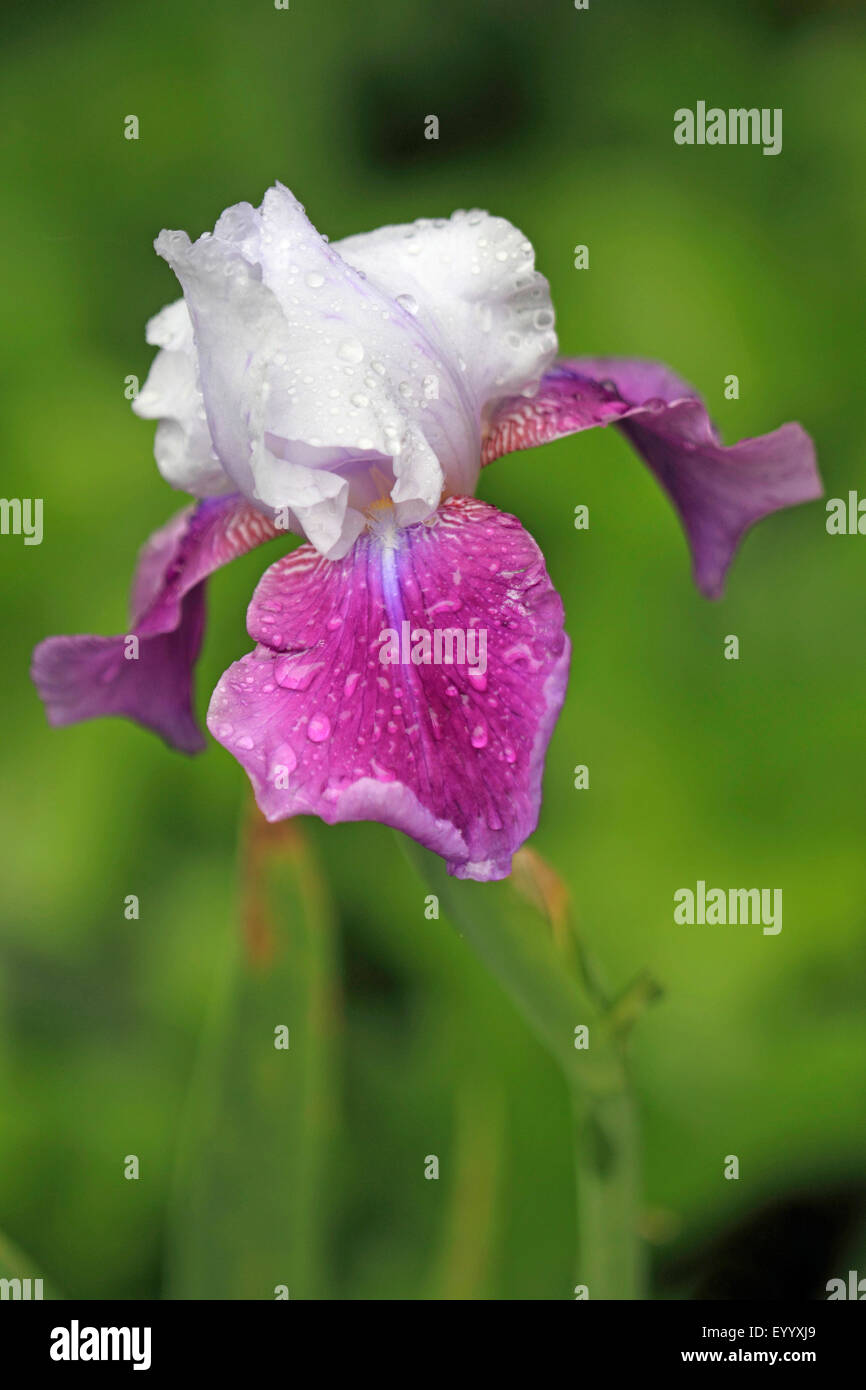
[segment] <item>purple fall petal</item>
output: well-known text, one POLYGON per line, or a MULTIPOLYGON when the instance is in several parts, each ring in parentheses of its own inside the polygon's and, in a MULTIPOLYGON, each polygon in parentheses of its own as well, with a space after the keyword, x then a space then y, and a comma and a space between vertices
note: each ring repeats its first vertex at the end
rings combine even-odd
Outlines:
POLYGON ((363 535, 346 558, 328 562, 307 545, 278 561, 263 576, 249 608, 248 629, 258 648, 228 669, 216 687, 208 714, 208 727, 248 771, 260 806, 270 821, 309 812, 330 823, 370 819, 398 828, 446 858, 450 873, 483 881, 508 874, 512 855, 537 824, 545 750, 565 694, 569 656, 561 602, 550 582, 540 550, 516 519, 474 499, 450 498, 431 521, 400 530, 384 524, 363 535), (388 629, 423 653, 422 629, 434 640, 445 629, 458 629, 473 646, 474 662, 463 664, 382 664, 388 629), (486 633, 486 671, 479 658, 482 630, 486 633))
POLYGON ((482 451, 485 465, 505 453, 543 443, 592 426, 616 423, 656 476, 677 509, 690 544, 695 582, 706 597, 720 597, 726 573, 742 537, 751 525, 776 510, 820 497, 822 490, 812 441, 799 424, 789 423, 768 434, 724 447, 697 392, 660 364, 630 359, 562 359, 543 379, 536 397, 513 397, 501 403, 489 427, 482 451))
POLYGON ((192 710, 192 674, 204 630, 204 582, 209 574, 229 560, 281 533, 237 495, 210 499, 178 514, 150 538, 141 551, 132 589, 130 630, 117 637, 65 636, 47 638, 34 650, 31 673, 52 725, 61 726, 105 715, 125 716, 155 731, 169 744, 187 753, 199 752, 205 744, 192 710), (132 635, 138 638, 138 658, 128 656, 132 635))

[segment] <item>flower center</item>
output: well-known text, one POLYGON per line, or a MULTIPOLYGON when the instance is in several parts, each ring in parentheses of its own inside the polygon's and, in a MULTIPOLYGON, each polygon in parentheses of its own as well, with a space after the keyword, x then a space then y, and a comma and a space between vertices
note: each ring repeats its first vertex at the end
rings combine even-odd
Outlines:
POLYGON ((378 498, 365 509, 368 530, 384 549, 392 550, 397 548, 399 541, 399 532, 400 528, 397 520, 396 509, 389 497, 378 498))

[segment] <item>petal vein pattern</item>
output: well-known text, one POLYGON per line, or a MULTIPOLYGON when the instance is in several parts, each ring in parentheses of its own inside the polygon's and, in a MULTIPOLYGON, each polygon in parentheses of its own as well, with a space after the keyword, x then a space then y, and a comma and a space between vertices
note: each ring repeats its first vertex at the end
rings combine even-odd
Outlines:
POLYGON ((516 519, 474 499, 452 498, 433 519, 396 533, 364 535, 344 560, 327 562, 308 545, 279 561, 264 574, 249 608, 248 629, 258 648, 226 671, 214 693, 207 719, 210 730, 246 768, 265 816, 274 821, 298 813, 314 813, 330 823, 371 818, 400 829, 446 858, 450 873, 483 880, 506 876, 512 855, 537 824, 544 754, 565 694, 569 657, 561 601, 550 583, 541 552, 516 519))

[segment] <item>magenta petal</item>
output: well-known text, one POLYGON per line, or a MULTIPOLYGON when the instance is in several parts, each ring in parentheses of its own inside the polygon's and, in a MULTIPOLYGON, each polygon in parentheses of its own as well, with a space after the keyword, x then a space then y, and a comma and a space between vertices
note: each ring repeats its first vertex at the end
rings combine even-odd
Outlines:
POLYGON ((370 819, 396 827, 446 858, 451 874, 483 880, 506 876, 513 853, 537 825, 545 750, 564 697, 569 657, 561 601, 549 581, 542 554, 517 520, 475 499, 450 498, 429 523, 362 536, 345 559, 330 562, 305 545, 266 571, 249 606, 248 630, 259 646, 223 674, 208 711, 208 728, 247 769, 260 807, 270 821, 309 812, 330 823, 370 819), (462 661, 457 637, 454 664, 412 663, 411 650, 424 655, 423 631, 429 634, 430 655, 448 656, 447 628, 461 632, 468 660, 462 661), (382 664, 388 630, 395 634, 394 664, 382 664), (481 669, 482 632, 486 633, 486 671, 481 669))
POLYGON ((117 637, 65 636, 47 638, 34 650, 31 673, 52 725, 61 726, 105 715, 125 716, 157 732, 166 742, 184 752, 198 752, 205 746, 192 709, 192 675, 204 628, 204 582, 209 574, 229 560, 280 533, 244 500, 234 496, 209 499, 178 514, 148 540, 141 552, 133 583, 129 633, 117 637), (131 635, 138 638, 138 655, 129 640, 131 635))
POLYGON ((483 447, 484 464, 510 451, 534 446, 592 426, 617 423, 668 493, 681 519, 692 551, 694 580, 705 595, 714 598, 722 593, 726 573, 745 530, 763 517, 779 509, 820 497, 822 490, 811 439, 799 424, 787 423, 771 433, 724 447, 697 392, 660 364, 636 360, 604 358, 561 360, 543 379, 535 398, 513 397, 501 403, 491 424, 483 447))
POLYGON ((49 723, 57 727, 111 714, 126 717, 158 733, 170 745, 188 754, 200 751, 206 744, 194 717, 191 700, 192 670, 198 654, 204 622, 204 600, 200 589, 186 599, 181 623, 172 632, 142 641, 138 660, 126 659, 126 637, 62 636, 46 639, 34 651, 31 675, 45 705, 49 723))

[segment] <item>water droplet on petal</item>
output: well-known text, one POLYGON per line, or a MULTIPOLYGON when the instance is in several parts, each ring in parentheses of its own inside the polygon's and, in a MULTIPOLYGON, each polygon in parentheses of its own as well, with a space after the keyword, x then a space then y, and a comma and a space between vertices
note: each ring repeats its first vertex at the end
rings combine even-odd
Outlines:
POLYGON ((432 617, 442 612, 454 612, 460 609, 462 605, 461 599, 457 597, 438 600, 429 606, 427 610, 428 616, 432 617))
POLYGON ((364 355, 364 348, 361 342, 355 338, 347 338, 340 343, 337 350, 337 355, 344 361, 356 364, 362 362, 364 355))
POLYGON ((487 746, 488 739, 488 735, 486 727, 480 723, 473 728, 471 735, 471 745, 477 749, 481 749, 487 746))
POLYGON ((316 713, 311 717, 307 726, 307 737, 312 741, 316 743, 324 742, 329 736, 331 727, 329 718, 321 713, 316 713))
POLYGON ((305 281, 308 286, 313 289, 318 289, 325 283, 324 278, 322 275, 316 272, 308 272, 305 277, 305 281))
POLYGON ((376 758, 370 758, 370 766, 377 780, 384 782, 390 782, 395 780, 395 774, 392 770, 377 762, 376 758))
POLYGON ((320 667, 322 663, 312 662, 300 658, 296 655, 288 655, 278 659, 274 667, 274 678, 282 688, 294 690, 304 690, 308 688, 316 672, 320 667))
POLYGON ((281 774, 290 774, 297 767, 297 756, 289 743, 282 743, 275 749, 270 763, 269 770, 271 777, 275 777, 281 774))
POLYGON ((396 296, 396 301, 405 311, 411 315, 417 314, 419 308, 417 300, 410 294, 404 293, 396 296))

